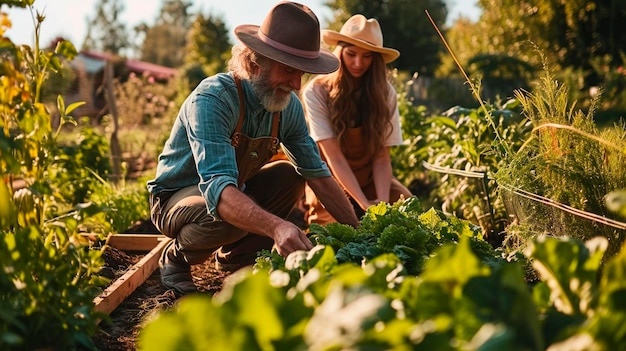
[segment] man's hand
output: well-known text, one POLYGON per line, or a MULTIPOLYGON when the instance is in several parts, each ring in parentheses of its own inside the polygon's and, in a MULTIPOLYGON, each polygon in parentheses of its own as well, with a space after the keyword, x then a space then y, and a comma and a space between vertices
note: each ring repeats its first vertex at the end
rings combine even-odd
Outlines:
POLYGON ((273 238, 277 252, 282 256, 285 257, 291 253, 298 250, 309 250, 313 248, 312 243, 303 231, 293 223, 284 220, 284 223, 278 226, 273 234, 273 238))

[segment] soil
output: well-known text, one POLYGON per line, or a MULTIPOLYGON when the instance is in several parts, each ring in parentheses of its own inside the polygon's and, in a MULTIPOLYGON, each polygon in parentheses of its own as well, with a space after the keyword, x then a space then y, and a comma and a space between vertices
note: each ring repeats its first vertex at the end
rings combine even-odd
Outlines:
MULTIPOLYGON (((100 322, 98 332, 92 339, 97 348, 102 351, 132 351, 137 350, 138 335, 145 323, 155 316, 157 312, 168 309, 173 306, 177 299, 173 291, 166 288, 160 283, 160 272, 158 267, 153 274, 110 314, 110 320, 100 322)), ((201 293, 213 295, 221 290, 223 281, 229 274, 216 270, 214 260, 211 259, 202 264, 192 266, 191 270, 194 282, 201 293)), ((125 272, 143 257, 142 253, 122 251, 109 247, 103 252, 104 264, 102 274, 112 279, 122 276, 125 272)), ((124 233, 157 233, 158 231, 149 220, 139 222, 124 233)), ((304 229, 303 212, 293 211, 289 220, 304 229)))

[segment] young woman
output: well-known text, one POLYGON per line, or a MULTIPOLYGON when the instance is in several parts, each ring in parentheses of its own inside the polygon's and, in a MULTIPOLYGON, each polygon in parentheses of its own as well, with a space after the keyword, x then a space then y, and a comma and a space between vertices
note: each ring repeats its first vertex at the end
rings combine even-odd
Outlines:
MULTIPOLYGON (((406 198, 413 194, 392 175, 390 147, 403 143, 395 90, 388 79, 387 63, 394 61, 400 54, 397 50, 383 47, 383 37, 378 21, 358 14, 351 17, 343 26, 340 32, 328 30, 322 31, 322 41, 331 46, 336 46, 334 53, 340 60, 340 69, 330 74, 317 76, 308 83, 301 93, 311 136, 317 143, 323 157, 337 180, 346 192, 360 217, 369 206, 381 202, 396 202, 402 195, 406 198)), ((305 203, 308 207, 306 218, 308 223, 326 224, 335 220, 318 200, 313 192, 307 189, 305 203)))

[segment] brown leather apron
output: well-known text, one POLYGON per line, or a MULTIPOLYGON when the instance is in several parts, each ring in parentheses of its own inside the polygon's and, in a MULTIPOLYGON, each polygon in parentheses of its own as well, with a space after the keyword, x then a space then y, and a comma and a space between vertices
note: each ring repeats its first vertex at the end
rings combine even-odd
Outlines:
MULTIPOLYGON (((373 180, 373 166, 372 159, 367 153, 364 147, 364 141, 362 133, 362 127, 347 128, 345 136, 346 142, 342 147, 342 151, 364 194, 370 199, 375 199, 377 195, 373 180)), ((307 187, 305 190, 306 203, 309 207, 305 216, 308 223, 317 223, 323 225, 336 221, 319 201, 311 188, 307 187)), ((360 214, 361 210, 355 205, 355 211, 360 214)), ((326 161, 326 157, 322 154, 322 158, 326 161)))
POLYGON ((243 90, 240 79, 236 77, 234 77, 238 92, 240 109, 238 123, 231 138, 231 145, 235 148, 236 154, 236 161, 239 173, 238 178, 238 185, 241 189, 245 182, 256 174, 273 156, 277 154, 279 145, 278 132, 280 117, 280 113, 276 111, 273 115, 271 136, 265 137, 251 138, 241 133, 244 120, 245 110, 245 104, 243 90))
POLYGON ((345 136, 345 145, 342 147, 342 151, 361 188, 364 188, 371 183, 373 179, 372 158, 368 155, 364 146, 365 144, 362 132, 363 127, 358 127, 354 128, 347 128, 345 136))

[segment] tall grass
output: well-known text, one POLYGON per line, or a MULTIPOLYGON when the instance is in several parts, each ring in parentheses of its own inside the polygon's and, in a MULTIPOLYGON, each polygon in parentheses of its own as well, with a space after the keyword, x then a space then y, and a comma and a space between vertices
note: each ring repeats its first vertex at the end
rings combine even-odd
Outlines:
POLYGON ((500 136, 502 131, 493 122, 493 118, 480 97, 480 91, 470 79, 434 22, 427 13, 432 23, 484 111, 486 120, 493 129, 494 141, 492 151, 497 151, 504 161, 499 163, 494 176, 501 190, 500 195, 512 220, 512 225, 508 226, 505 244, 518 243, 523 246, 535 235, 544 234, 559 236, 568 236, 584 240, 597 236, 605 236, 609 241, 608 258, 620 250, 626 236, 626 224, 620 221, 626 211, 626 203, 618 210, 607 208, 607 194, 626 198, 626 175, 625 171, 626 135, 623 122, 599 131, 594 120, 594 113, 602 95, 597 95, 586 113, 576 107, 576 102, 570 102, 568 87, 556 80, 541 52, 537 49, 542 58, 545 73, 532 92, 518 90, 514 92, 516 99, 521 103, 523 116, 533 125, 533 130, 519 149, 500 136))
POLYGON ((591 108, 586 113, 576 108, 576 103, 568 101, 568 88, 556 80, 546 65, 544 75, 532 92, 516 91, 515 96, 520 101, 524 116, 533 124, 533 131, 524 144, 496 174, 498 183, 507 190, 502 193, 505 203, 518 224, 522 225, 524 230, 514 227, 509 229, 509 240, 522 242, 530 236, 545 234, 574 237, 584 240, 597 236, 603 236, 609 239, 608 255, 613 255, 619 250, 624 240, 625 231, 601 220, 619 220, 615 213, 606 209, 605 198, 610 191, 626 188, 625 164, 626 136, 623 125, 617 125, 599 130, 593 119, 595 107, 600 99, 593 101, 591 108), (514 238, 520 235, 524 238, 514 238))

